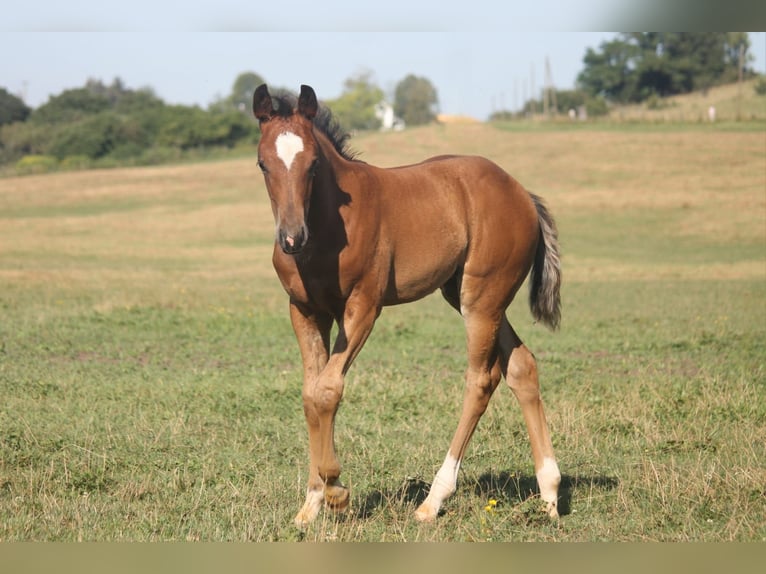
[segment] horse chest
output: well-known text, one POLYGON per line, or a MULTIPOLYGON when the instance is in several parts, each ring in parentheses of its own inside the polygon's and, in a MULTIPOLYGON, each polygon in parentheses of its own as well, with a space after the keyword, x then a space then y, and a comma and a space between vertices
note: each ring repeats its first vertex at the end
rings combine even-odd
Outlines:
POLYGON ((343 303, 353 288, 353 283, 339 268, 337 259, 319 260, 314 259, 301 261, 291 257, 286 257, 279 254, 274 258, 274 266, 283 287, 292 300, 317 309, 334 313, 343 307, 343 303))

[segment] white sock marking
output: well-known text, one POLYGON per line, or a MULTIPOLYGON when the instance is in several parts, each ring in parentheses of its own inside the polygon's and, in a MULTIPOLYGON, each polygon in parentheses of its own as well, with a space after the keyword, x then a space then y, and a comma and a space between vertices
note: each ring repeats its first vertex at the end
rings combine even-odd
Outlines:
POLYGON ((460 461, 455 458, 449 452, 435 477, 429 493, 428 498, 433 502, 437 509, 443 501, 455 492, 457 478, 460 465, 460 461))
POLYGON ((303 140, 297 135, 291 132, 282 132, 276 139, 276 149, 277 155, 283 162, 288 170, 288 172, 296 155, 304 150, 303 140))
POLYGON ((536 473, 537 478, 542 500, 549 502, 555 502, 557 498, 558 487, 561 479, 560 471, 554 458, 548 457, 544 457, 542 466, 536 473))

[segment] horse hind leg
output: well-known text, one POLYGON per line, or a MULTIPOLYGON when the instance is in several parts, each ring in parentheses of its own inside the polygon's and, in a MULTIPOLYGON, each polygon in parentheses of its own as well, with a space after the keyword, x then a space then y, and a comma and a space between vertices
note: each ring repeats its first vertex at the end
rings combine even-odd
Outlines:
MULTIPOLYGON (((429 522, 435 519, 443 502, 455 492, 459 468, 470 440, 482 415, 486 410, 488 403, 502 376, 501 368, 497 360, 496 344, 497 326, 499 319, 474 313, 464 315, 468 337, 468 350, 469 364, 466 374, 466 383, 462 411, 456 430, 443 463, 435 477, 428 495, 424 502, 416 509, 415 518, 422 522, 429 522)), ((459 308, 453 292, 449 289, 443 289, 444 296, 454 307, 459 308)))
POLYGON ((546 503, 546 511, 553 518, 558 518, 558 490, 561 479, 560 472, 555 458, 542 400, 540 393, 536 361, 533 355, 521 341, 508 321, 504 317, 499 334, 500 360, 502 365, 506 365, 506 381, 519 402, 528 432, 541 499, 546 503))
MULTIPOLYGON (((442 503, 455 491, 457 476, 465 449, 502 375, 506 377, 507 383, 519 401, 528 431, 541 498, 546 504, 546 511, 553 518, 558 518, 558 489, 561 478, 555 457, 540 395, 536 361, 533 355, 522 342, 502 312, 498 327, 494 359, 487 355, 494 362, 490 370, 477 379, 471 377, 470 328, 469 333, 469 370, 466 375, 467 382, 461 419, 447 455, 434 480, 429 495, 416 511, 416 518, 421 521, 430 521, 436 517, 442 503)), ((456 276, 442 287, 442 294, 452 307, 461 312, 460 297, 460 277, 456 276)))

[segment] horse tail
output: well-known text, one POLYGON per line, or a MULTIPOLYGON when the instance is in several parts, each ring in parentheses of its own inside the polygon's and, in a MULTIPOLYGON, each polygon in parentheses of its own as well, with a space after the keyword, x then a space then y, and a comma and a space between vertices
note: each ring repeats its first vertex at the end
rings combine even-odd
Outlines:
POLYGON ((561 281, 561 270, 558 241, 558 234, 555 222, 541 198, 530 193, 538 215, 540 237, 537 246, 531 274, 529 303, 533 317, 553 330, 557 329, 560 323, 561 313, 560 291, 561 281))

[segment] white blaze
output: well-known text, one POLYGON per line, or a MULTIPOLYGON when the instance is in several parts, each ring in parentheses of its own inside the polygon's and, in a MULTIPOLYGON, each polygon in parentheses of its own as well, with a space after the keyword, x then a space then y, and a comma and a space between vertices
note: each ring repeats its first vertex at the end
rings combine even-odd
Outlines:
POLYGON ((277 155, 283 162, 288 170, 289 170, 296 155, 304 150, 303 140, 297 135, 291 132, 282 132, 276 139, 276 149, 277 155))

